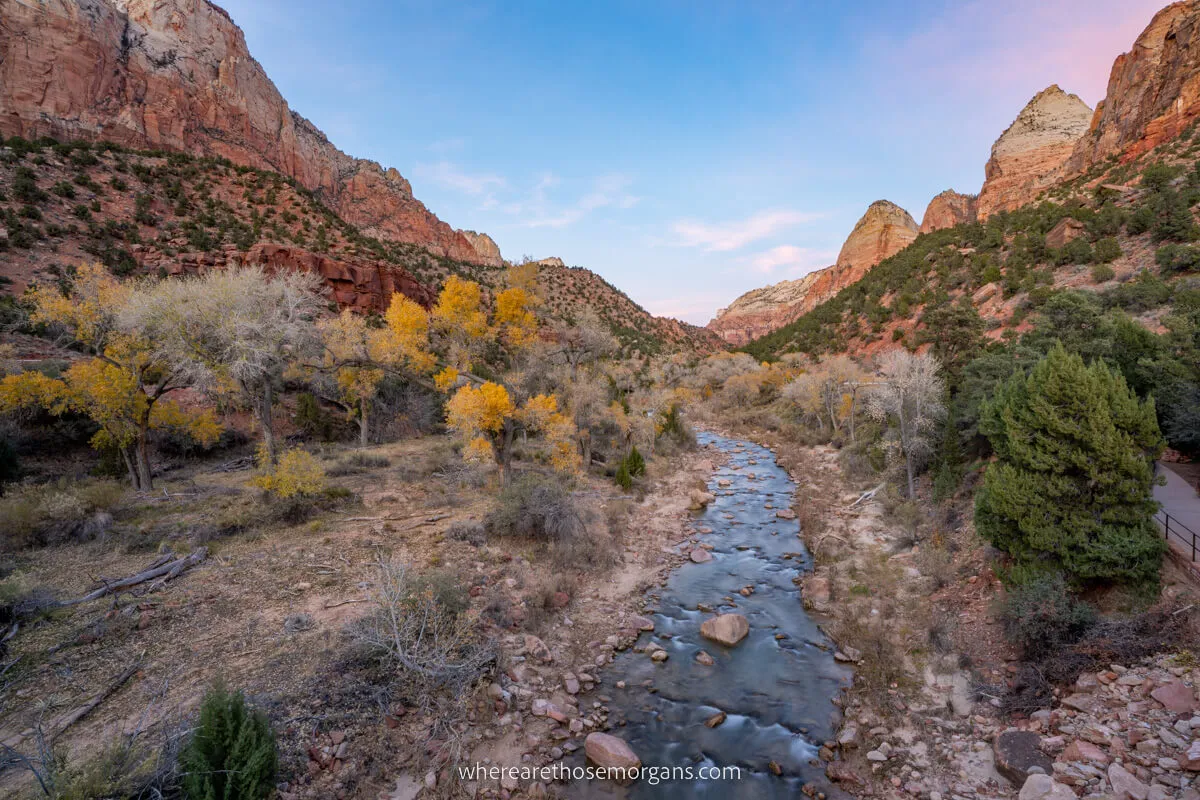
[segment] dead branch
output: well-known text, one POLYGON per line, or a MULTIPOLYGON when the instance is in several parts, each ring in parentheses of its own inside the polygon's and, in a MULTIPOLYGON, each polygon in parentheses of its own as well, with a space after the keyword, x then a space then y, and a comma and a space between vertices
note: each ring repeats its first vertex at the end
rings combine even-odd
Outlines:
POLYGON ((873 489, 862 493, 859 498, 850 504, 849 508, 853 508, 866 501, 868 501, 874 498, 878 492, 882 490, 885 487, 881 484, 873 489))
POLYGON ((186 570, 204 561, 207 556, 207 547, 201 547, 186 556, 170 560, 170 554, 159 558, 145 569, 133 575, 114 581, 104 581, 101 587, 78 599, 65 602, 62 606, 73 606, 113 594, 143 583, 158 579, 149 589, 154 591, 186 570))
POLYGON ((323 607, 326 609, 336 608, 344 605, 370 602, 370 599, 350 599, 341 601, 329 603, 325 603, 323 607))
MULTIPOLYGON (((137 673, 141 666, 143 653, 135 662, 128 667, 103 689, 84 704, 61 716, 51 723, 48 733, 44 734, 48 744, 72 726, 86 717, 106 700, 114 694, 137 673)), ((25 734, 20 734, 0 744, 9 749, 15 748, 25 738, 25 734)))

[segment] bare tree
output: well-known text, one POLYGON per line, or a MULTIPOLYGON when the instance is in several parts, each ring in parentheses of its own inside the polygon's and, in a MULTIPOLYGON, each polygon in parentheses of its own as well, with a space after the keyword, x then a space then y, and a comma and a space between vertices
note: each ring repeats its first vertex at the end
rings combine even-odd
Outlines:
POLYGON ((928 353, 914 354, 904 350, 893 350, 883 356, 880 365, 881 380, 871 387, 868 399, 868 412, 877 420, 895 423, 897 431, 899 449, 905 465, 909 498, 915 497, 915 474, 932 452, 939 425, 945 414, 944 398, 945 386, 937 359, 928 353))
POLYGON ((262 428, 264 445, 273 464, 278 454, 272 418, 273 399, 289 366, 320 347, 314 321, 326 307, 319 276, 298 272, 281 272, 270 276, 257 267, 214 270, 198 277, 163 281, 138 291, 131 299, 126 314, 171 361, 184 366, 193 382, 212 390, 234 387, 250 404, 262 428))

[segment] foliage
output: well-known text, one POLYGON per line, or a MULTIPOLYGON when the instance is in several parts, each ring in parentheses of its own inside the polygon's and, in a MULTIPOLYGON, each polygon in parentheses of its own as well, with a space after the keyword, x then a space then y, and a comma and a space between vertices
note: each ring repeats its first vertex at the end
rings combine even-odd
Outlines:
POLYGON ((257 267, 214 270, 193 278, 163 281, 136 292, 126 317, 144 331, 146 340, 153 343, 157 355, 182 369, 189 381, 219 395, 234 394, 254 407, 269 458, 273 463, 278 457, 272 414, 274 398, 290 365, 313 354, 320 347, 314 322, 324 307, 319 278, 307 273, 284 271, 269 276, 257 267))
POLYGON ((1001 617, 1007 638, 1022 648, 1027 658, 1039 659, 1079 639, 1096 620, 1095 609, 1071 596, 1062 573, 1048 572, 1039 574, 1008 588, 1001 613, 1001 617))
POLYGON ((979 428, 988 436, 999 460, 989 466, 976 500, 976 525, 979 532, 1019 563, 1048 564, 1060 569, 1072 580, 1148 581, 1156 577, 1163 546, 1151 519, 1156 507, 1151 490, 1153 480, 1151 461, 1163 447, 1152 400, 1140 401, 1121 376, 1100 361, 1089 366, 1058 344, 1027 375, 1014 376, 986 406, 979 428))
POLYGON ((558 409, 557 400, 553 395, 535 395, 517 407, 505 386, 489 381, 478 387, 467 385, 460 388, 446 405, 446 425, 466 443, 465 454, 469 460, 481 460, 489 456, 505 471, 506 480, 510 465, 514 436, 521 431, 542 434, 550 448, 550 461, 558 470, 571 471, 577 466, 578 458, 573 444, 574 426, 558 409))
POLYGON ((199 721, 191 739, 180 754, 180 762, 183 773, 183 793, 188 800, 262 800, 273 792, 277 765, 277 751, 274 733, 266 717, 262 712, 249 708, 241 692, 231 693, 219 682, 208 690, 201 704, 199 721))
POLYGON ((300 448, 293 448, 286 451, 280 456, 277 463, 272 464, 264 448, 260 448, 258 456, 261 472, 251 480, 251 484, 277 497, 285 499, 317 496, 326 490, 326 474, 319 462, 312 454, 300 448))

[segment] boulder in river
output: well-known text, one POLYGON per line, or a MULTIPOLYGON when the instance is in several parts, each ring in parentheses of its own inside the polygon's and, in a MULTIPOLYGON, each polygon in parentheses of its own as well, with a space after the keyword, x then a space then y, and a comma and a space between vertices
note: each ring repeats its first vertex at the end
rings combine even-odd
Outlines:
POLYGON ((749 634, 749 624, 745 617, 739 614, 721 614, 705 621, 701 627, 701 633, 704 637, 729 647, 735 646, 749 634))
POLYGON ((704 508, 715 500, 714 495, 704 491, 698 489, 691 491, 690 498, 691 504, 690 506, 692 510, 698 510, 704 508))
POLYGON ((641 763, 639 758, 625 741, 613 735, 600 732, 593 732, 586 737, 584 746, 587 760, 596 766, 606 768, 620 768, 628 770, 640 769, 641 763))
POLYGON ((705 563, 711 561, 713 557, 709 551, 703 548, 697 547, 690 550, 690 558, 693 563, 705 563))

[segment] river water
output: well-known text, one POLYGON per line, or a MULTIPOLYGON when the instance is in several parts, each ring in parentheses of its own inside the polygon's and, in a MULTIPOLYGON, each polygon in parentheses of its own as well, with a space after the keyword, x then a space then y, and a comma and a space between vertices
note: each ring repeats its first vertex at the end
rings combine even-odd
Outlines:
POLYGON ((714 473, 708 490, 717 497, 692 523, 699 542, 712 544, 713 561, 697 564, 688 562, 674 571, 665 587, 651 595, 655 631, 642 634, 639 645, 655 642, 669 653, 668 661, 655 664, 645 652, 624 651, 604 672, 605 693, 612 696, 610 722, 623 719, 627 722, 608 731, 627 741, 647 767, 741 767, 741 779, 640 781, 624 788, 603 780, 573 785, 569 796, 585 798, 797 798, 804 783, 823 778, 823 766, 812 764, 823 741, 833 738, 839 714, 832 700, 850 680, 850 671, 834 661, 832 644, 805 612, 795 579, 810 568, 810 558, 799 536, 799 522, 779 519, 775 511, 790 507, 795 485, 767 448, 705 432, 699 435, 700 444, 723 452, 729 460, 714 473), (740 613, 749 620, 750 634, 731 649, 701 637, 700 626, 713 613, 699 610, 700 603, 720 613, 740 613), (712 656, 716 664, 705 667, 694 660, 700 649, 712 656), (704 723, 722 710, 727 720, 711 729, 704 723), (748 597, 737 592, 748 585, 755 589, 748 597))

